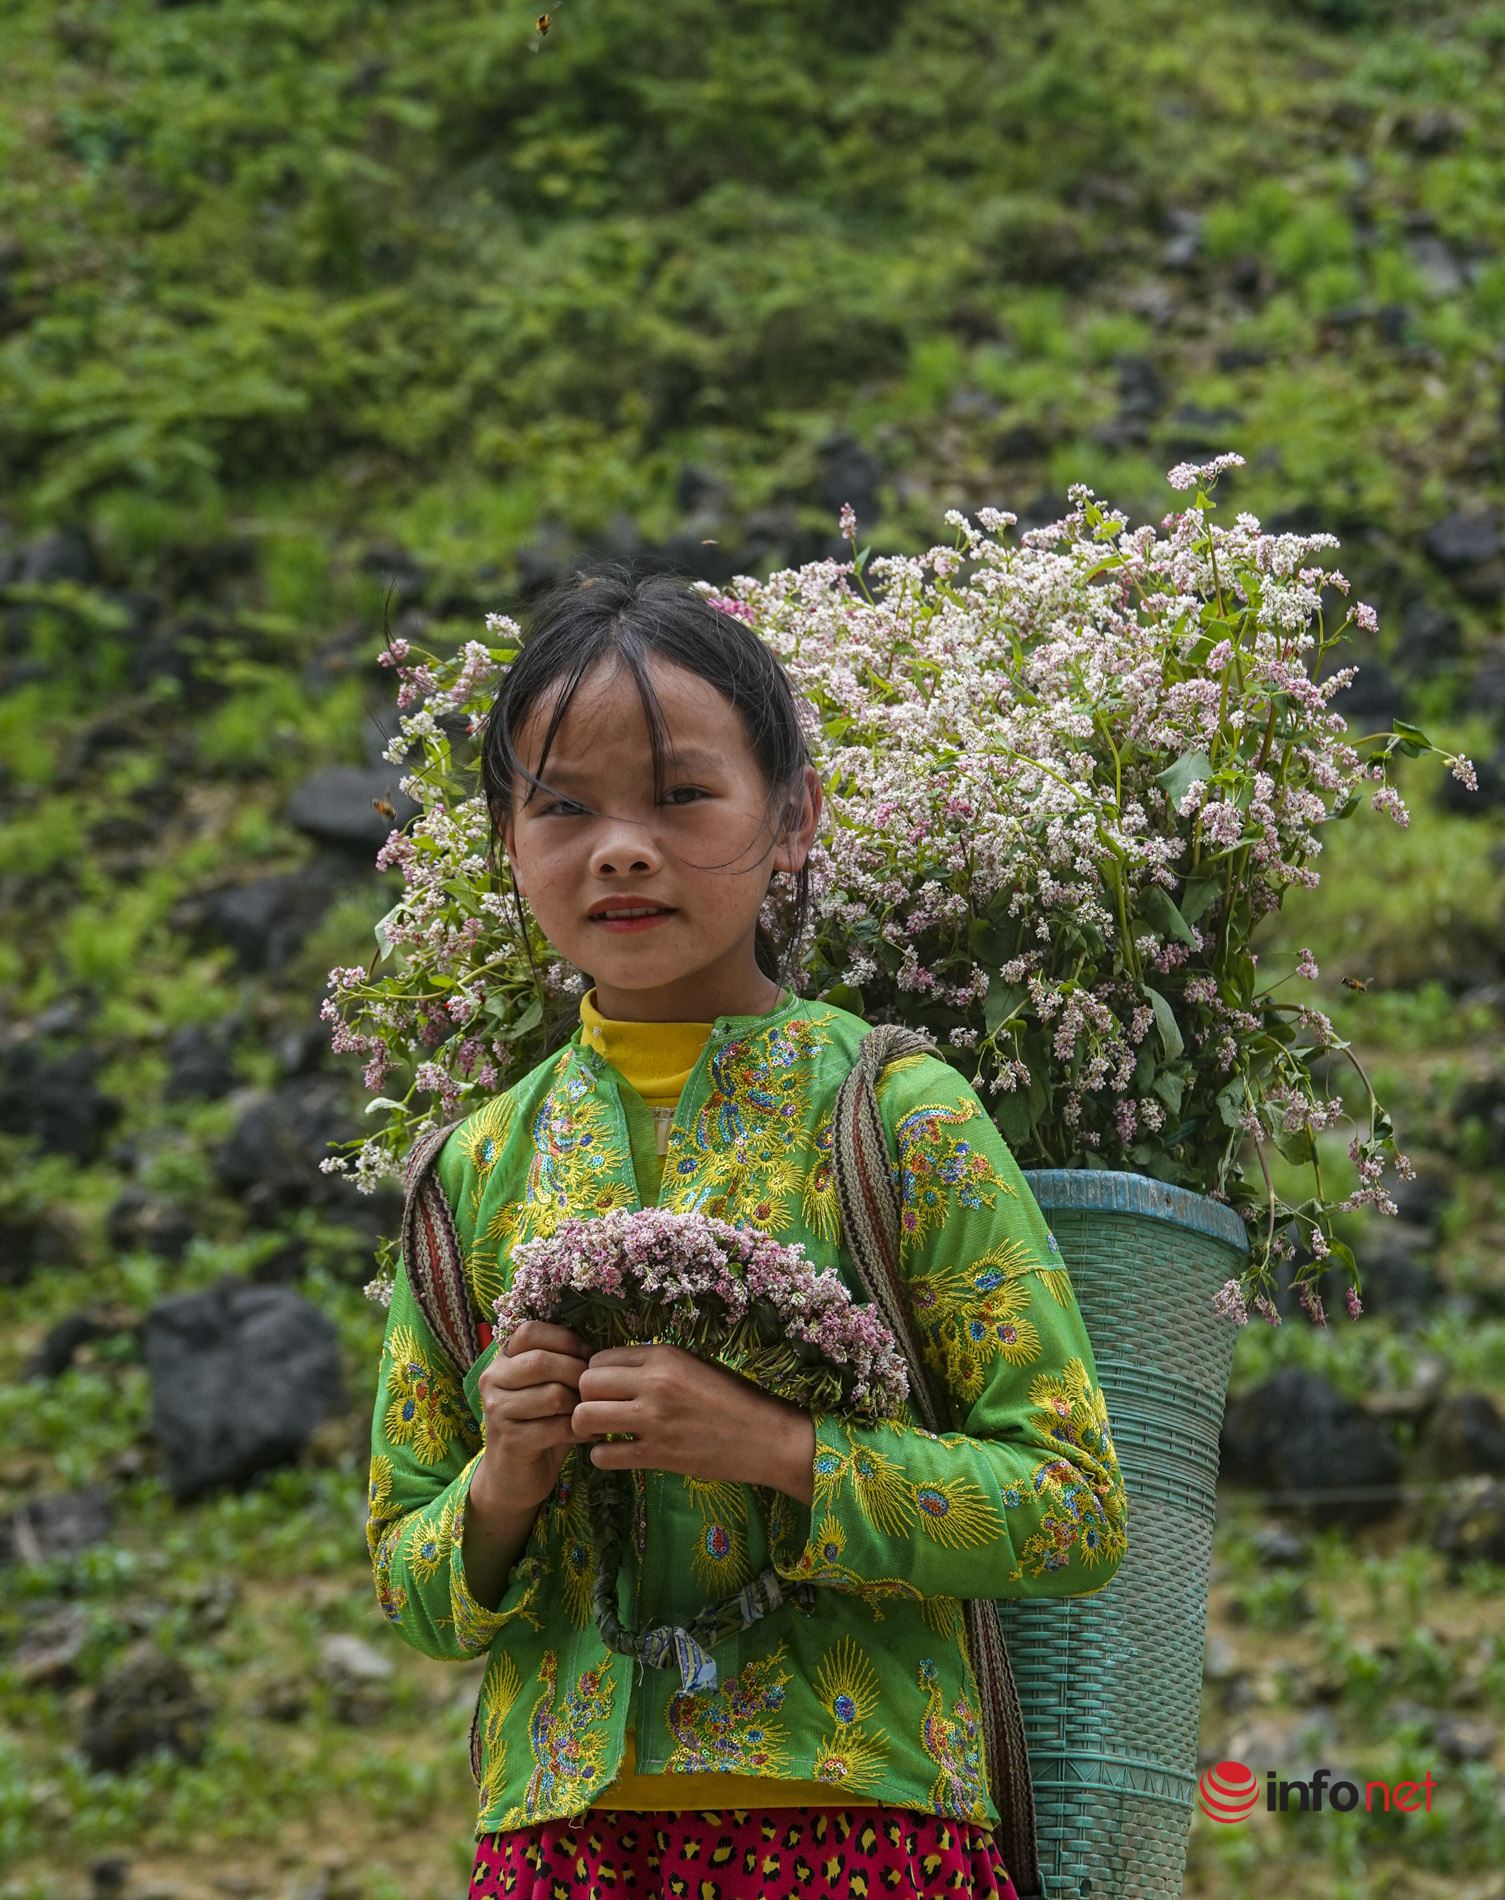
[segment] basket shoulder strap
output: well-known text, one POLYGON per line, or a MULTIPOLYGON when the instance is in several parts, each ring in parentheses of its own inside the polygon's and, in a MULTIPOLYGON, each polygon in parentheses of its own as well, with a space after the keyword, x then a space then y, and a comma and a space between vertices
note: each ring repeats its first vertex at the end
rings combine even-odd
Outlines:
POLYGON ((449 1204, 438 1179, 437 1162, 458 1122, 428 1131, 411 1150, 405 1169, 406 1194, 401 1231, 401 1252, 409 1286, 432 1335, 461 1379, 482 1349, 472 1311, 464 1255, 449 1204))
MULTIPOLYGON (((912 1404, 928 1430, 940 1432, 954 1427, 949 1401, 929 1372, 904 1284, 900 1260, 901 1194, 877 1095, 878 1083, 890 1063, 909 1055, 938 1052, 926 1038, 899 1025, 881 1025, 864 1036, 856 1063, 839 1091, 833 1116, 832 1168, 844 1237, 863 1287, 893 1333, 906 1363, 912 1404)), ((984 1748, 990 1785, 1000 1813, 998 1847, 1021 1900, 1041 1893, 1035 1809, 1023 1717, 995 1601, 975 1598, 964 1605, 968 1650, 979 1692, 984 1748)))

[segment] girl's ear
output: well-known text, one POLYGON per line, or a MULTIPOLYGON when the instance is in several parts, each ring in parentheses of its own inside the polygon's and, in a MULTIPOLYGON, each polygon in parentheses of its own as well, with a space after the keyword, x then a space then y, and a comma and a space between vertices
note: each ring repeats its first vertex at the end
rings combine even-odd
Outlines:
POLYGON ((823 805, 823 793, 819 778, 813 767, 805 766, 799 786, 786 809, 786 825, 774 849, 772 867, 775 872, 797 873, 803 868, 817 833, 823 805))

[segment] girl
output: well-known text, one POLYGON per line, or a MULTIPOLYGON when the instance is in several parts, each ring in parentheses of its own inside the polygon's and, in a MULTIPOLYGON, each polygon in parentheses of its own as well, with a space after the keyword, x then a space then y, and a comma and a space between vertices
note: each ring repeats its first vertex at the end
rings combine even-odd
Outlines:
MULTIPOLYGON (((416 1647, 438 1658, 488 1657, 472 1740, 480 1803, 472 1895, 690 1894, 701 1900, 881 1894, 1014 1896, 996 1849, 960 1599, 1083 1593, 1109 1581, 1125 1547, 1125 1505, 1094 1364, 1067 1273, 1027 1186, 971 1087, 942 1060, 919 1056, 891 1067, 878 1095, 902 1197, 901 1267, 933 1367, 965 1423, 954 1435, 813 1416, 671 1346, 589 1351, 564 1327, 530 1323, 458 1377, 401 1275, 391 1306, 374 1427, 369 1534, 382 1609, 416 1647), (693 1692, 606 1649, 591 1619, 592 1565, 582 1477, 585 1462, 633 1471, 637 1512, 620 1585, 632 1619, 680 1622, 766 1568, 813 1589, 717 1647, 718 1687, 693 1692)), ((453 1131, 438 1163, 481 1340, 516 1246, 577 1216, 656 1203, 759 1227, 850 1274, 829 1167, 832 1105, 868 1026, 849 1013, 793 995, 759 918, 773 878, 786 879, 798 942, 822 797, 780 665, 743 622, 674 582, 598 576, 552 600, 507 675, 485 730, 483 784, 517 885, 549 943, 594 981, 569 1044, 453 1131)))

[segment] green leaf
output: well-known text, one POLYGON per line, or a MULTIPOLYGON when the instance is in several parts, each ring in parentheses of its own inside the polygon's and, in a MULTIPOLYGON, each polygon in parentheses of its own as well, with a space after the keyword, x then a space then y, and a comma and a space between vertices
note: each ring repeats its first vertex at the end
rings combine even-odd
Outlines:
POLYGON ((1144 996, 1152 1005, 1164 1055, 1166 1062, 1174 1062, 1183 1054, 1184 1044, 1180 1030, 1170 1004, 1159 992, 1146 986, 1143 990, 1144 996))
POLYGON ((995 983, 990 985, 984 1004, 984 1020, 989 1033, 994 1032, 1014 1015, 1027 993, 1023 986, 995 983))
POLYGON ((1310 1131, 1306 1127, 1293 1131, 1282 1131, 1275 1136, 1275 1145, 1282 1156, 1293 1165, 1307 1165, 1313 1160, 1313 1145, 1310 1131))
POLYGON ((1217 879, 1198 879, 1187 883, 1178 906, 1180 913, 1188 924, 1196 924, 1211 908, 1222 893, 1222 885, 1217 879))
POLYGON ((1186 752, 1168 768, 1157 776, 1156 782, 1178 810, 1192 785, 1211 776, 1213 768, 1209 755, 1199 749, 1186 752))
POLYGON ((1157 933, 1165 938, 1177 941, 1189 947, 1194 946, 1194 939, 1187 921, 1167 892, 1157 885, 1151 885, 1140 894, 1137 907, 1139 912, 1157 933))
POLYGON ((501 1040, 514 1042, 538 1026, 542 1019, 542 1004, 540 999, 535 996, 515 1022, 501 1032, 501 1040))
POLYGON ((1215 1101, 1225 1126, 1233 1130, 1241 1127, 1245 1101, 1245 1084, 1241 1078, 1236 1078, 1217 1093, 1215 1101))
POLYGON ((1342 1241, 1329 1240, 1330 1256, 1346 1267, 1350 1280, 1356 1282, 1358 1278, 1356 1262, 1352 1249, 1342 1241))
POLYGON ((374 934, 380 953, 384 957, 392 952, 393 945, 387 929, 403 905, 399 903, 386 913, 374 926, 374 934))
POLYGON ((824 992, 823 1000, 838 1008, 860 1016, 864 1013, 864 999, 861 989, 844 983, 836 983, 824 992))
POLYGON ((1354 791, 1341 804, 1334 809, 1332 817, 1339 820, 1346 819, 1356 811, 1361 801, 1361 795, 1354 791))
POLYGON ((1173 1071, 1165 1071, 1156 1078, 1153 1087, 1153 1092, 1171 1110, 1172 1114, 1180 1115, 1184 1090, 1183 1078, 1173 1071))
POLYGON ((999 1095, 994 1102, 992 1110, 994 1120, 1005 1140, 1013 1148, 1019 1148, 1028 1138, 1038 1117, 1031 1103, 1028 1092, 1016 1089, 999 1095))
POLYGON ((1395 718, 1392 722, 1392 730, 1398 737, 1428 750, 1431 750, 1431 742, 1427 736, 1420 728, 1395 718))

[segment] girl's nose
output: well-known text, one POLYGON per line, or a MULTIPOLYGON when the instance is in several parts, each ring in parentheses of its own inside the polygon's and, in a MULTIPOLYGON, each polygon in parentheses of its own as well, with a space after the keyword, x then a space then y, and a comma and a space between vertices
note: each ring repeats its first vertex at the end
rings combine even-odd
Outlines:
POLYGON ((605 830, 592 851, 591 868, 593 875, 600 877, 653 874, 661 867, 661 859, 650 835, 645 828, 617 821, 605 830))

